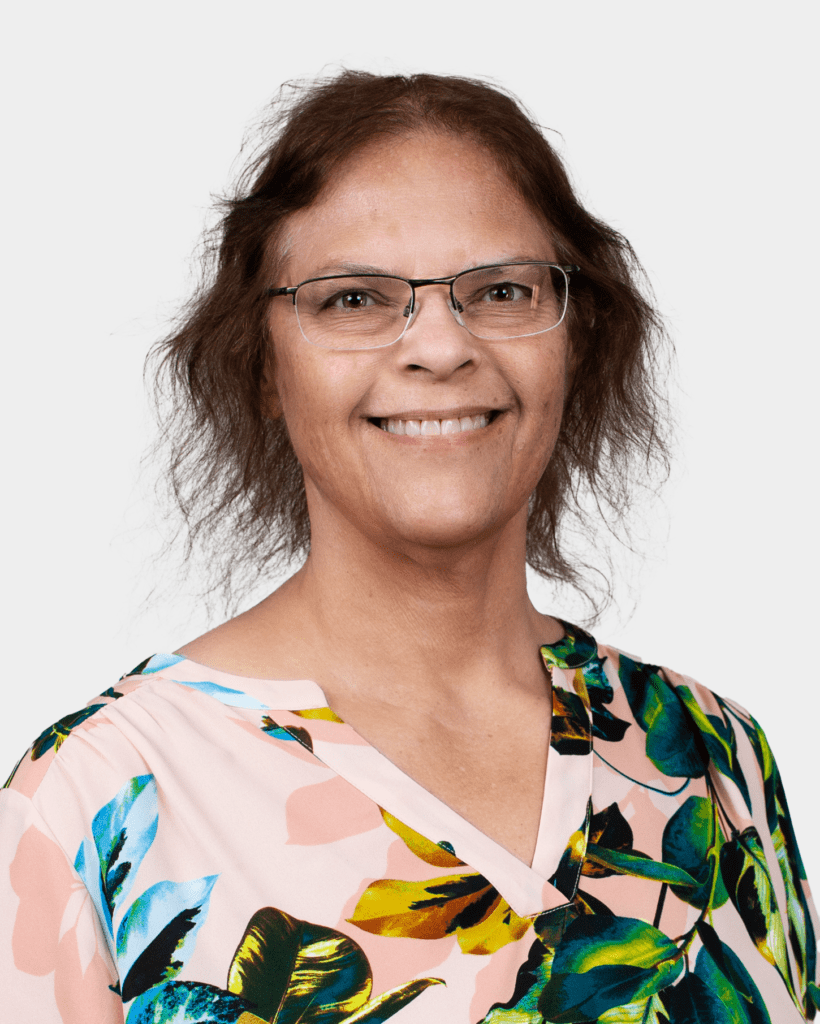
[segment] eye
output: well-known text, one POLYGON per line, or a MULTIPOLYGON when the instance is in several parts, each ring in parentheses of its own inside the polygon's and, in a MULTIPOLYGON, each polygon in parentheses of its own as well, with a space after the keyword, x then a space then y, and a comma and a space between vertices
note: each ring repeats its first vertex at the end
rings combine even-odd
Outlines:
POLYGON ((360 310, 376 304, 373 296, 367 292, 363 291, 349 291, 340 293, 330 299, 327 305, 336 308, 352 310, 360 310))
POLYGON ((521 285, 515 284, 511 282, 503 282, 494 284, 485 290, 481 297, 482 301, 494 303, 503 303, 517 301, 521 301, 527 299, 532 295, 531 290, 521 285))

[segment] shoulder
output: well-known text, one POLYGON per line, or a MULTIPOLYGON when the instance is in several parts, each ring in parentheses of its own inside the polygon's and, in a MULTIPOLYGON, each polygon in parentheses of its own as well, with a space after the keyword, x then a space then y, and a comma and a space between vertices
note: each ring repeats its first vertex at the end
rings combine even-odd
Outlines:
POLYGON ((667 667, 644 662, 611 646, 599 645, 598 655, 610 684, 622 693, 632 719, 643 737, 645 755, 665 776, 698 778, 708 776, 720 787, 729 787, 727 798, 735 802, 739 813, 749 818, 762 810, 772 786, 779 786, 779 776, 765 733, 754 717, 739 703, 718 693, 690 677, 667 667))
POLYGON ((150 771, 158 757, 163 765, 201 756, 202 744, 218 745, 225 741, 224 720, 250 716, 253 721, 270 711, 310 709, 326 707, 326 700, 318 685, 309 680, 273 680, 236 676, 199 664, 180 654, 158 654, 146 659, 82 707, 46 727, 20 759, 2 788, 54 806, 65 798, 79 797, 87 788, 94 789, 150 771))
POLYGON ((664 665, 647 662, 614 646, 598 644, 598 657, 610 682, 615 683, 622 689, 638 724, 645 729, 659 720, 671 718, 696 729, 709 731, 714 724, 711 720, 716 718, 735 723, 745 729, 749 727, 760 729, 748 710, 734 699, 726 697, 691 677, 664 665))
POLYGON ((45 728, 35 740, 13 768, 1 789, 16 791, 30 798, 36 794, 56 762, 64 755, 64 744, 73 737, 91 734, 101 723, 110 721, 109 710, 116 702, 139 700, 138 693, 171 663, 182 659, 166 655, 155 655, 145 659, 124 675, 114 684, 92 698, 82 707, 65 715, 45 728))
POLYGON ((696 708, 708 715, 728 715, 749 723, 754 721, 748 711, 735 700, 721 695, 702 683, 665 665, 647 662, 612 645, 597 644, 598 658, 603 664, 607 675, 622 687, 633 711, 645 712, 648 705, 669 705, 680 703, 697 715, 696 708))

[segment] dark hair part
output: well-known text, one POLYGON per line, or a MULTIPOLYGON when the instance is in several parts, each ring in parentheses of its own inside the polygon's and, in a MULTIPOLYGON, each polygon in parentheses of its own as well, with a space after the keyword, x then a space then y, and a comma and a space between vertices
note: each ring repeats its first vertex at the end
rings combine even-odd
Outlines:
POLYGON ((626 238, 588 213, 579 202, 561 161, 531 117, 513 97, 478 80, 428 74, 385 76, 346 70, 332 78, 284 85, 262 125, 261 142, 229 198, 221 200, 222 219, 206 239, 203 284, 182 312, 174 332, 156 346, 156 390, 163 428, 157 446, 168 454, 168 485, 187 532, 186 561, 198 550, 207 560, 211 583, 207 593, 222 597, 231 612, 260 576, 308 551, 310 532, 303 478, 283 420, 265 418, 262 400, 263 374, 269 350, 266 291, 277 268, 276 242, 289 215, 314 203, 339 166, 357 151, 381 138, 434 130, 470 139, 489 151, 529 205, 545 217, 554 232, 558 261, 580 265, 570 284, 569 334, 575 367, 556 448, 529 504, 526 560, 543 577, 575 586, 598 610, 612 598, 610 574, 572 557, 566 546, 572 535, 598 539, 601 526, 630 545, 625 518, 640 491, 659 474, 665 480, 669 469, 669 414, 661 386, 668 340, 657 312, 646 298, 643 273, 626 238))

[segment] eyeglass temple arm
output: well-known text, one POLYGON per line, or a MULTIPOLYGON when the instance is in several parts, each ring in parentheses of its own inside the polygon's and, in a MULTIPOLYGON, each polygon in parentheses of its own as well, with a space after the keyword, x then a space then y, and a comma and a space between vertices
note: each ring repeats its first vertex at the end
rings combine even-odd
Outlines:
POLYGON ((268 288, 265 294, 269 297, 275 297, 283 295, 290 295, 294 304, 297 290, 297 286, 293 286, 289 287, 285 287, 276 289, 272 288, 268 288))

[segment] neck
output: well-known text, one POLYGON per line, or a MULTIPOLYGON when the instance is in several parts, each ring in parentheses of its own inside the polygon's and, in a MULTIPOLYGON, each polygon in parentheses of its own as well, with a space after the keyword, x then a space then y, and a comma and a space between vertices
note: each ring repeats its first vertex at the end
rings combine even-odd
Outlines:
POLYGON ((543 689, 543 672, 538 661, 538 645, 561 638, 561 626, 535 611, 527 595, 525 568, 526 513, 525 509, 492 537, 457 548, 434 548, 375 541, 338 516, 331 522, 313 522, 311 554, 300 571, 256 609, 270 623, 272 644, 285 636, 298 647, 296 657, 327 690, 343 689, 363 699, 374 692, 385 695, 384 679, 390 679, 389 698, 397 703, 458 700, 492 692, 496 700, 507 686, 543 689))

